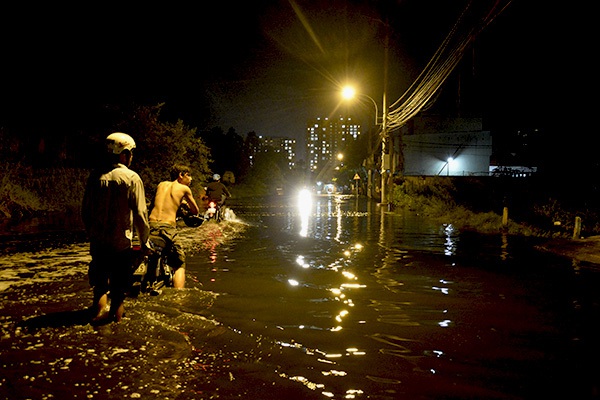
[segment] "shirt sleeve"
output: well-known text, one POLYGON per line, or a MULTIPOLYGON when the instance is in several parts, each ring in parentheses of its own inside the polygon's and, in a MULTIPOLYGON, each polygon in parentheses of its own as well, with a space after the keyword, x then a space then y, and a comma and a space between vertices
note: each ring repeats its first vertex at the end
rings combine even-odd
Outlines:
POLYGON ((138 177, 132 181, 130 205, 133 215, 133 222, 141 244, 146 244, 149 236, 149 229, 148 214, 144 186, 142 180, 138 177))

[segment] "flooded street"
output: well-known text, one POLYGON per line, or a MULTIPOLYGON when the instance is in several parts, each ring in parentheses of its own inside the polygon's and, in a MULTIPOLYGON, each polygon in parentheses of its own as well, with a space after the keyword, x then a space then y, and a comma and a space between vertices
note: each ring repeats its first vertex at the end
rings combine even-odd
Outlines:
POLYGON ((261 202, 235 201, 233 220, 182 229, 188 255, 186 289, 165 289, 161 295, 127 299, 124 322, 96 327, 89 325, 85 310, 91 303, 91 291, 87 283, 88 244, 74 232, 45 238, 22 236, 4 240, 0 262, 1 362, 0 395, 2 399, 49 399, 56 398, 109 399, 139 398, 180 399, 531 399, 562 396, 571 399, 600 399, 600 270, 535 250, 535 239, 463 232, 415 216, 387 213, 375 202, 349 196, 316 196, 301 198, 281 196, 261 202))

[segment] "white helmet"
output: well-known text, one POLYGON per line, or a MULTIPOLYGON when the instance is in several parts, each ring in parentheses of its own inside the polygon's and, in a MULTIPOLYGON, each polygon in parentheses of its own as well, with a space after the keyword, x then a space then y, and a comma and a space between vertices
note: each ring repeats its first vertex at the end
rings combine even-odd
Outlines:
POLYGON ((107 150, 114 154, 121 154, 125 149, 130 151, 136 147, 135 142, 132 137, 124 133, 119 132, 115 132, 107 136, 106 140, 107 150))
POLYGON ((213 180, 216 180, 214 181, 220 180, 221 176, 218 174, 214 174, 213 176, 213 180))

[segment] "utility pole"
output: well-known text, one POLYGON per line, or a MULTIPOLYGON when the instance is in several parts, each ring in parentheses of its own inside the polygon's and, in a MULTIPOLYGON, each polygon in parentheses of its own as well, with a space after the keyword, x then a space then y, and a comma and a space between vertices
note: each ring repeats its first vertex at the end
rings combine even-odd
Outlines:
POLYGON ((372 129, 376 131, 374 132, 370 130, 368 133, 368 152, 366 161, 367 175, 367 196, 369 199, 373 197, 373 177, 374 159, 373 140, 373 136, 376 132, 377 126, 377 108, 376 111, 375 117, 376 125, 372 129))
POLYGON ((389 136, 387 131, 388 121, 387 91, 388 77, 388 63, 389 41, 389 34, 388 25, 386 19, 385 28, 384 63, 383 97, 382 120, 382 128, 381 132, 382 138, 381 176, 381 204, 384 205, 388 204, 388 171, 390 168, 390 163, 393 150, 389 142, 389 136))

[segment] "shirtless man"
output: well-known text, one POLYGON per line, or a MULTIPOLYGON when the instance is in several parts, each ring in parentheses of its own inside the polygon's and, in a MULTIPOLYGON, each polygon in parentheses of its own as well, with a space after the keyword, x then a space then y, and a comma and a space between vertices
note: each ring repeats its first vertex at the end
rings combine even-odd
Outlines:
POLYGON ((191 171, 189 167, 184 165, 176 164, 172 167, 171 174, 172 181, 163 181, 158 185, 153 208, 149 216, 150 230, 150 235, 162 236, 170 239, 172 243, 171 251, 168 258, 169 264, 174 270, 173 283, 175 288, 183 288, 185 284, 185 253, 181 244, 177 239, 176 214, 183 202, 187 203, 191 214, 198 215, 199 209, 189 186, 192 180, 191 171))

